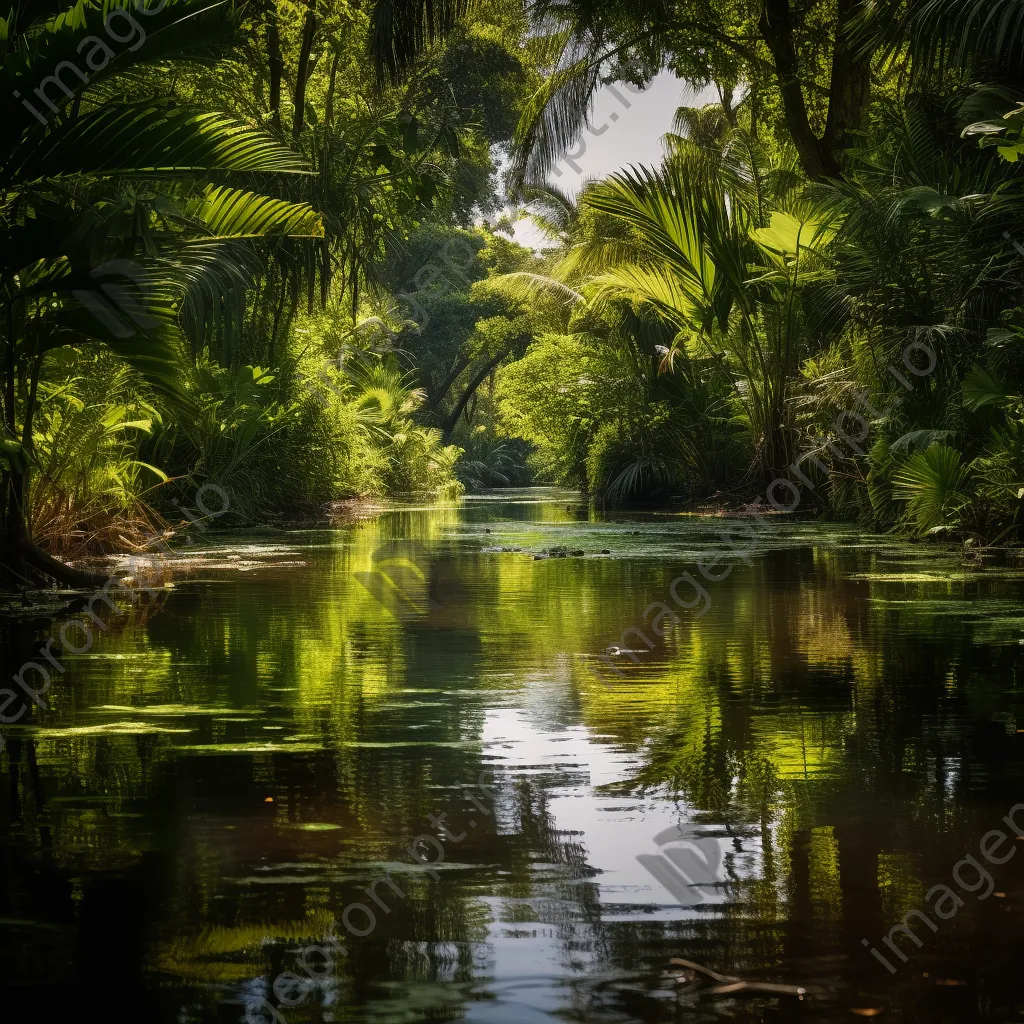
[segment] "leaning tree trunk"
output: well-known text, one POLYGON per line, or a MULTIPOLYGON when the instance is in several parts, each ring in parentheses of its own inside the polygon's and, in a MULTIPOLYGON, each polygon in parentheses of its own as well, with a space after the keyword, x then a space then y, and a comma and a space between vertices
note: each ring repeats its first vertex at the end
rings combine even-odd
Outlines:
POLYGON ((475 395, 476 391, 486 378, 508 354, 508 349, 505 349, 488 361, 477 373, 472 379, 453 409, 443 422, 442 429, 445 442, 449 442, 459 419, 471 398, 475 395))
POLYGON ((15 320, 13 307, 8 305, 7 331, 0 349, 4 366, 3 431, 6 438, 22 438, 21 455, 10 455, 7 467, 0 472, 0 585, 25 585, 33 582, 33 573, 73 588, 91 588, 103 586, 104 576, 75 569, 49 555, 34 543, 29 526, 28 510, 31 439, 33 435, 33 419, 42 355, 35 355, 29 376, 29 390, 21 431, 17 428, 16 397, 18 369, 15 357, 15 320))
POLYGON ((27 528, 23 517, 20 513, 21 503, 18 495, 19 489, 23 493, 24 484, 18 481, 16 474, 9 470, 4 470, 0 475, 0 493, 2 500, 0 507, 0 563, 4 578, 0 582, 28 582, 29 569, 24 554, 24 540, 27 534, 27 528))
POLYGON ((8 469, 0 478, 0 488, 3 494, 3 521, 0 527, 0 583, 31 584, 33 571, 59 583, 78 589, 96 588, 103 585, 105 578, 101 575, 76 569, 54 558, 37 546, 32 539, 28 526, 27 510, 28 476, 23 472, 8 469))

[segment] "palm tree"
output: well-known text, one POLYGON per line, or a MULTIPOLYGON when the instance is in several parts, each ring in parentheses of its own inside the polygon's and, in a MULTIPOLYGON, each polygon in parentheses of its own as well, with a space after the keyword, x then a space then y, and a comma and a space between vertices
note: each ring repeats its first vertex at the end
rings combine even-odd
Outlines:
POLYGON ((105 0, 98 9, 81 3, 36 21, 19 14, 6 24, 0 103, 6 129, 0 145, 0 234, 4 256, 0 272, 0 373, 3 409, 3 447, 0 465, 0 564, 22 581, 30 568, 74 585, 90 585, 95 579, 52 559, 33 542, 27 524, 28 481, 34 465, 33 426, 48 355, 60 347, 103 344, 120 356, 169 402, 187 403, 177 370, 186 351, 182 322, 202 323, 197 306, 203 295, 224 294, 250 285, 245 256, 266 237, 316 239, 324 232, 312 208, 224 183, 268 182, 281 175, 306 174, 305 162, 269 136, 228 115, 190 110, 171 101, 125 100, 112 79, 152 62, 209 54, 230 27, 228 0, 168 0, 158 10, 126 0, 105 0), (139 30, 131 45, 115 51, 102 40, 116 16, 121 39, 130 23, 139 30), (44 109, 43 97, 58 97, 44 109))
POLYGON ((725 148, 717 151, 676 136, 670 154, 660 169, 632 168, 590 186, 583 195, 584 206, 625 229, 582 240, 567 253, 553 272, 554 283, 533 275, 509 275, 503 285, 520 292, 562 294, 571 283, 570 300, 598 305, 608 302, 646 307, 674 329, 675 338, 662 363, 686 375, 691 358, 711 360, 729 379, 755 446, 752 470, 759 478, 786 466, 791 455, 789 384, 805 348, 803 325, 808 288, 824 279, 819 253, 831 235, 826 212, 794 193, 800 177, 786 166, 769 166, 750 137, 733 131, 725 148))
POLYGON ((599 296, 649 305, 678 330, 674 348, 719 357, 744 408, 755 447, 754 470, 760 477, 786 465, 790 454, 787 388, 800 354, 798 290, 806 275, 803 265, 817 229, 815 223, 776 212, 772 226, 761 229, 751 211, 723 186, 724 175, 710 173, 703 155, 694 150, 684 154, 680 148, 661 170, 634 169, 614 176, 594 190, 589 202, 597 209, 633 224, 644 241, 642 258, 612 267, 591 281, 588 289, 599 296))

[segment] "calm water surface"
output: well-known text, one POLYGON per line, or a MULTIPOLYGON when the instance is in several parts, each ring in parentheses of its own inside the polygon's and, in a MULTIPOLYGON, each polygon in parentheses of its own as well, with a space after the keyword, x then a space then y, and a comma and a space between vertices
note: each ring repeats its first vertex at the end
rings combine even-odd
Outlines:
MULTIPOLYGON (((455 507, 402 509, 345 529, 225 537, 155 605, 126 614, 52 682, 50 707, 6 730, 0 762, 0 1013, 5 1021, 307 1022, 774 1021, 1024 1021, 1024 854, 988 868, 993 884, 958 865, 1024 796, 1024 572, 999 567, 967 573, 954 553, 811 523, 780 523, 700 604, 660 637, 648 625, 675 578, 715 549, 726 520, 677 515, 595 516, 566 491, 534 490, 473 497, 455 507), (806 998, 713 992, 714 981, 678 984, 670 958, 694 960, 722 974, 806 987, 806 998), (928 911, 935 930, 910 917, 918 942, 895 933, 905 964, 881 940, 913 909, 928 911), (933 915, 925 894, 945 883, 962 903, 946 921, 933 915), (610 657, 621 678, 595 660, 610 644, 642 652, 610 657), (587 556, 536 560, 534 554, 560 544, 587 556), (895 975, 870 954, 886 953, 895 975)), ((2 627, 5 679, 66 620, 38 618, 2 627)))

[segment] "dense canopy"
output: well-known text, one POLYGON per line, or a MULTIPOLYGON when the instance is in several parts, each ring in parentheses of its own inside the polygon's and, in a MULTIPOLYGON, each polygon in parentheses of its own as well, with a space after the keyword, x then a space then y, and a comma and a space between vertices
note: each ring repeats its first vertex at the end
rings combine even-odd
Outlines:
POLYGON ((1017 0, 843 0, 795 5, 791 0, 659 0, 643 4, 585 0, 85 0, 19 4, 2 23, 2 380, 1 544, 9 577, 82 579, 59 560, 122 549, 182 523, 174 502, 205 482, 230 489, 234 522, 315 516, 339 499, 539 482, 568 483, 606 504, 749 501, 782 476, 802 488, 806 508, 880 527, 990 541, 1016 533, 1024 488, 1024 319, 1021 312, 1024 5, 1017 0), (554 171, 587 127, 597 94, 615 82, 639 90, 667 71, 686 89, 714 89, 718 103, 678 109, 658 166, 631 166, 567 192, 554 171), (515 226, 531 222, 541 247, 520 245, 515 226))

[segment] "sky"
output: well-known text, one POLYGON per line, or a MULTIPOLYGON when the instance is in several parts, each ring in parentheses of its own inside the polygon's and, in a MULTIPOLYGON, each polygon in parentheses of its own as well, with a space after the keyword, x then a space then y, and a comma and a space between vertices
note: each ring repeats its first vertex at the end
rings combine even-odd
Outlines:
MULTIPOLYGON (((670 130, 676 109, 681 105, 699 107, 719 100, 713 86, 697 92, 667 71, 657 75, 643 92, 619 85, 603 87, 598 94, 591 126, 574 149, 570 150, 549 177, 549 181, 574 194, 585 180, 604 177, 631 164, 659 164, 663 153, 662 136, 670 130)), ((533 247, 550 246, 550 242, 527 221, 519 221, 515 228, 515 241, 533 247)))

